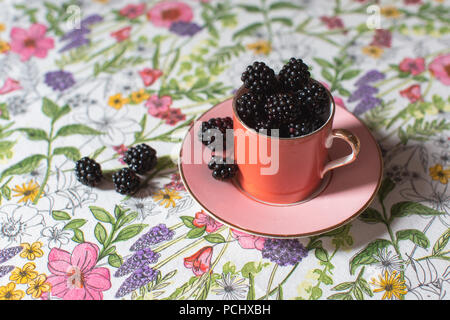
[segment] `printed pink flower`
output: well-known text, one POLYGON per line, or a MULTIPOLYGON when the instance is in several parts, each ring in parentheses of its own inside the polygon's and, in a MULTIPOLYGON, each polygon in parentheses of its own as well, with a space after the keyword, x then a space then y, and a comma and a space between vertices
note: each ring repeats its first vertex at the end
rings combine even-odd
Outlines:
POLYGON ((4 84, 0 89, 0 94, 4 95, 5 94, 18 90, 22 89, 19 82, 16 80, 9 78, 7 78, 4 84))
POLYGON ((326 24, 328 29, 340 29, 344 28, 344 25, 342 19, 338 17, 334 16, 331 17, 323 16, 319 18, 322 22, 326 24))
POLYGON ((165 1, 157 4, 151 9, 147 12, 147 16, 148 20, 152 22, 155 26, 169 28, 173 22, 190 22, 193 18, 193 13, 191 8, 186 4, 182 2, 172 1, 165 1))
POLYGON ((197 227, 201 228, 205 226, 206 226, 206 232, 211 233, 217 231, 223 224, 217 221, 210 217, 202 210, 202 211, 196 213, 195 218, 192 223, 197 227))
POLYGON ((425 62, 424 58, 415 58, 417 59, 409 58, 405 58, 400 62, 399 66, 399 70, 403 72, 411 73, 413 75, 417 75, 421 73, 425 70, 425 62))
POLYGON ((118 146, 113 146, 113 150, 117 152, 116 153, 122 156, 122 157, 119 158, 119 162, 123 164, 125 164, 123 157, 125 153, 128 149, 124 144, 122 144, 118 146))
POLYGON ((390 48, 391 46, 392 35, 390 31, 385 29, 376 29, 375 32, 372 42, 370 44, 371 46, 375 46, 382 47, 390 48))
POLYGON ((145 11, 146 7, 146 4, 144 3, 140 4, 136 4, 138 5, 132 4, 130 4, 121 9, 119 12, 120 15, 126 17, 130 19, 135 19, 142 15, 145 11))
POLYGON ((130 36, 132 27, 131 26, 127 26, 129 27, 126 27, 111 33, 111 36, 115 38, 117 42, 121 42, 129 38, 130 36))
POLYGON ((231 229, 233 237, 234 238, 238 240, 238 242, 242 248, 247 249, 256 249, 261 251, 264 248, 265 238, 252 235, 242 232, 237 230, 231 229))
POLYGON ((439 56, 438 56, 430 63, 429 68, 430 72, 440 81, 445 85, 450 85, 450 54, 439 56))
POLYGON ((53 248, 50 252, 48 258, 48 270, 52 273, 47 280, 52 286, 51 293, 55 296, 59 297, 65 300, 103 300, 103 292, 111 288, 110 273, 108 269, 103 267, 95 267, 97 261, 99 249, 95 244, 86 242, 76 246, 71 254, 64 250, 53 248))
POLYGON ((170 109, 166 112, 163 112, 159 117, 162 119, 164 119, 166 124, 171 125, 176 125, 177 123, 186 119, 186 115, 182 113, 181 109, 177 108, 168 108, 170 109))
POLYGON ((404 3, 407 5, 411 5, 420 4, 423 2, 420 0, 404 0, 404 3))
POLYGON ((178 191, 184 191, 186 190, 181 180, 180 174, 176 173, 171 175, 171 182, 164 185, 165 188, 172 189, 178 191))
POLYGON ((40 58, 45 58, 49 50, 54 48, 54 40, 51 38, 45 36, 47 30, 46 26, 38 23, 34 23, 36 24, 31 25, 29 29, 24 29, 16 27, 13 27, 10 34, 11 38, 11 51, 19 54, 22 61, 27 61, 33 56, 40 58))
POLYGON ((184 266, 187 268, 192 269, 193 273, 198 277, 202 276, 205 273, 209 271, 210 267, 213 250, 212 246, 208 246, 201 249, 197 252, 191 256, 184 258, 184 266))
POLYGON ((421 95, 421 90, 420 85, 416 84, 415 85, 411 85, 411 86, 401 91, 400 90, 400 95, 408 99, 409 99, 410 102, 413 103, 419 100, 422 100, 421 95))
POLYGON ((168 111, 172 103, 172 98, 169 96, 164 96, 160 97, 157 95, 152 95, 147 101, 145 105, 148 109, 148 113, 153 116, 158 117, 163 113, 168 111))
POLYGON ((142 69, 144 70, 139 71, 139 73, 143 82, 146 87, 151 85, 163 74, 161 70, 148 68, 142 69))

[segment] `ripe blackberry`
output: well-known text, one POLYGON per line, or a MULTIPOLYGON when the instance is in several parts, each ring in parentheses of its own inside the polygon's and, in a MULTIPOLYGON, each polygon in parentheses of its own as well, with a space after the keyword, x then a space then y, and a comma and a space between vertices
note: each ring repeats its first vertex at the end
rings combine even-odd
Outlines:
POLYGON ((275 91, 277 84, 277 80, 274 71, 263 62, 257 62, 257 61, 247 67, 245 72, 242 74, 241 78, 246 88, 255 93, 269 93, 275 91))
POLYGON ((208 168, 213 171, 212 172, 212 177, 218 180, 225 180, 234 177, 237 171, 237 165, 233 163, 228 163, 229 161, 222 158, 221 157, 213 156, 208 164, 208 168))
POLYGON ((317 115, 325 115, 329 108, 330 101, 326 89, 320 84, 315 81, 310 81, 303 85, 302 88, 296 91, 295 96, 299 100, 301 104, 309 109, 317 115))
POLYGON ((283 66, 283 67, 279 73, 279 81, 284 89, 288 91, 292 91, 299 88, 309 81, 310 77, 310 73, 308 70, 308 66, 304 63, 302 59, 291 58, 287 64, 283 66))
MULTIPOLYGON (((227 134, 227 130, 233 129, 233 121, 230 116, 225 118, 212 118, 207 121, 203 122, 202 121, 201 130, 198 135, 200 140, 205 145, 211 148, 211 149, 215 149, 215 147, 219 147, 218 149, 222 148, 223 151, 226 148, 227 134), (215 140, 219 138, 223 140, 223 146, 216 146, 216 144, 211 145, 215 140)), ((232 138, 230 137, 230 138, 232 142, 232 138)))
POLYGON ((112 178, 116 191, 121 194, 130 194, 138 190, 140 182, 140 178, 136 175, 134 171, 129 168, 124 168, 112 174, 112 178))
POLYGON ((277 93, 269 96, 264 106, 266 112, 269 120, 270 120, 274 123, 288 123, 296 119, 300 112, 300 107, 290 94, 286 93, 277 93))
POLYGON ((272 129, 277 126, 273 121, 266 118, 261 118, 256 120, 253 128, 257 131, 259 132, 261 130, 268 130, 264 133, 270 136, 272 132, 272 129))
POLYGON ((81 183, 85 185, 93 187, 99 183, 102 178, 102 174, 101 165, 94 160, 88 157, 84 157, 76 162, 75 173, 77 180, 81 183))
POLYGON ((140 144, 135 147, 133 147, 126 151, 123 158, 124 162, 134 171, 139 174, 143 174, 149 171, 155 167, 157 162, 156 150, 149 146, 145 144, 140 144))
POLYGON ((263 102, 264 96, 260 94, 256 94, 251 92, 248 92, 237 98, 236 103, 236 109, 241 119, 247 124, 249 124, 253 122, 255 118, 262 116, 263 112, 263 102))
POLYGON ((313 115, 302 117, 295 122, 289 123, 282 131, 283 137, 290 137, 290 138, 302 136, 309 134, 320 128, 323 124, 325 122, 318 117, 313 115))

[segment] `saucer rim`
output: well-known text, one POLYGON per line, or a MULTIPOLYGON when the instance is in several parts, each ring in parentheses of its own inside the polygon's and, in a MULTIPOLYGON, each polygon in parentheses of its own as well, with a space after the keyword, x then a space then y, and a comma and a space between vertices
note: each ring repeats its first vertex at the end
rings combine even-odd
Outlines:
MULTIPOLYGON (((181 162, 184 143, 190 132, 194 129, 194 125, 191 125, 183 139, 180 148, 178 160, 178 168, 182 182, 190 196, 197 202, 204 211, 218 221, 229 227, 252 235, 269 238, 288 239, 304 238, 305 237, 315 236, 329 232, 339 228, 348 223, 356 219, 364 210, 368 208, 378 193, 382 181, 384 166, 381 150, 377 141, 370 130, 362 120, 358 117, 344 108, 336 105, 335 111, 340 108, 342 112, 347 112, 359 121, 361 125, 365 127, 370 137, 373 141, 377 149, 380 163, 380 174, 378 178, 377 185, 369 200, 355 213, 345 220, 337 224, 327 228, 312 232, 297 234, 277 234, 265 233, 246 229, 224 220, 216 215, 201 202, 194 194, 190 188, 185 178, 181 162)), ((230 98, 219 103, 213 106, 198 116, 196 121, 218 106, 232 100, 234 98, 230 98)), ((262 203, 250 198, 249 199, 255 202, 262 203)), ((333 183, 331 178, 329 184, 333 183)), ((275 205, 274 208, 278 208, 275 205)))

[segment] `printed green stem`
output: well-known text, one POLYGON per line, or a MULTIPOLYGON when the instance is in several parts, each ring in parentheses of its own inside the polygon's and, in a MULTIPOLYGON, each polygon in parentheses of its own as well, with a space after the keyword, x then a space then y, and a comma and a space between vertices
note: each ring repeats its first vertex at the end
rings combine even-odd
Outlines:
POLYGON ((106 257, 105 252, 108 250, 115 235, 118 230, 116 228, 116 224, 112 224, 112 229, 105 242, 103 245, 103 247, 100 252, 98 257, 97 261, 99 261, 105 257, 106 257))
POLYGON ((410 78, 402 82, 381 93, 376 96, 378 98, 383 98, 381 97, 385 96, 393 91, 397 90, 397 89, 401 88, 407 84, 413 81, 414 80, 410 78))
POLYGON ((269 42, 270 43, 272 43, 273 35, 273 33, 271 24, 270 20, 268 16, 268 10, 266 6, 266 0, 261 0, 263 15, 264 20, 264 24, 266 27, 268 32, 269 42))
MULTIPOLYGON (((289 278, 294 272, 298 266, 299 264, 299 262, 297 262, 292 268, 290 271, 282 281, 273 289, 269 292, 269 296, 271 296, 277 292, 278 288, 278 287, 282 286, 286 283, 289 278)), ((258 299, 258 300, 262 300, 267 296, 263 296, 259 298, 258 299)))
POLYGON ((276 272, 278 268, 278 264, 276 262, 273 269, 271 273, 269 279, 267 287, 266 294, 264 298, 264 300, 267 300, 269 296, 271 288, 276 272))
POLYGON ((50 130, 48 143, 46 161, 47 165, 46 172, 44 178, 44 179, 41 184, 38 192, 33 200, 33 204, 36 205, 38 202, 43 192, 48 180, 51 173, 51 168, 53 155, 52 150, 52 143, 54 139, 53 135, 54 129, 54 123, 52 120, 51 124, 51 128, 50 130))

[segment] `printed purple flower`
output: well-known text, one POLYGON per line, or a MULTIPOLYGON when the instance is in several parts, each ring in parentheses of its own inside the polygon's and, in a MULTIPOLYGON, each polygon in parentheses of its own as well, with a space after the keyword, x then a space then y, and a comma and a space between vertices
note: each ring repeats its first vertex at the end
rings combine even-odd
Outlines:
POLYGON ((308 252, 302 244, 298 240, 294 239, 278 239, 268 238, 265 242, 262 251, 262 256, 276 263, 280 266, 294 265, 299 262, 305 257, 307 256, 308 252))
POLYGON ((168 229, 165 224, 159 224, 143 235, 131 246, 130 250, 135 251, 143 249, 159 243, 165 241, 172 239, 174 235, 174 231, 168 229))
POLYGON ((88 27, 93 24, 103 21, 103 18, 99 15, 95 14, 87 17, 81 21, 80 29, 74 29, 70 31, 62 36, 61 40, 65 41, 66 39, 70 41, 63 48, 58 51, 62 52, 76 48, 89 44, 90 40, 86 36, 90 34, 91 30, 88 27))
POLYGON ((90 43, 90 40, 86 38, 82 37, 77 37, 79 38, 75 38, 65 46, 59 50, 59 52, 63 52, 86 45, 90 43))
POLYGON ((83 27, 79 29, 74 29, 68 32, 61 37, 61 39, 62 41, 71 39, 72 40, 79 38, 84 38, 84 36, 89 34, 90 32, 89 28, 83 27))
POLYGON ((46 73, 45 78, 45 83, 49 86, 55 91, 63 91, 71 87, 75 84, 75 81, 73 76, 72 73, 65 71, 61 70, 59 71, 55 71, 46 73))
POLYGON ((81 21, 81 27, 83 28, 103 21, 103 17, 97 14, 93 14, 85 18, 81 21))
POLYGON ((353 102, 361 99, 365 97, 369 97, 374 95, 375 94, 379 91, 378 88, 377 88, 367 85, 363 84, 365 85, 362 85, 349 97, 348 102, 353 102))
POLYGON ((150 248, 144 248, 136 252, 121 265, 114 275, 116 277, 120 277, 128 274, 134 271, 139 268, 149 264, 157 262, 161 254, 153 252, 150 248))
POLYGON ((366 96, 361 100, 355 108, 353 112, 356 115, 360 115, 369 110, 374 108, 379 105, 380 105, 381 101, 380 99, 370 96, 366 96))
POLYGON ((376 70, 370 70, 360 78, 358 80, 355 84, 355 86, 359 86, 374 82, 379 81, 385 79, 385 75, 382 73, 376 70))
POLYGON ((135 270, 132 275, 125 280, 117 292, 115 296, 116 298, 120 298, 141 287, 156 279, 159 272, 148 266, 144 266, 135 270))
POLYGON ((19 253, 23 250, 23 247, 21 246, 14 246, 16 247, 11 247, 6 249, 0 250, 0 263, 3 263, 9 260, 19 253))
POLYGON ((15 267, 13 266, 9 266, 10 265, 6 266, 0 266, 0 278, 6 275, 12 271, 15 267))
POLYGON ((180 21, 171 24, 170 29, 170 31, 178 35, 183 36, 192 36, 199 32, 202 28, 203 27, 201 27, 195 23, 180 21))

